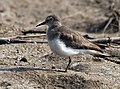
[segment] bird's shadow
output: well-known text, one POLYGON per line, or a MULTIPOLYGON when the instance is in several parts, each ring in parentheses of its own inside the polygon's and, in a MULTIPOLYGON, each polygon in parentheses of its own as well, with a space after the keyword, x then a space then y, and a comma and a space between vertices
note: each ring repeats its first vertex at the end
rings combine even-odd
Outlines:
POLYGON ((49 71, 62 72, 66 72, 64 70, 56 69, 43 68, 36 68, 24 67, 18 67, 14 68, 0 68, 0 72, 3 71, 9 71, 14 72, 18 72, 31 71, 38 70, 45 71, 49 71))

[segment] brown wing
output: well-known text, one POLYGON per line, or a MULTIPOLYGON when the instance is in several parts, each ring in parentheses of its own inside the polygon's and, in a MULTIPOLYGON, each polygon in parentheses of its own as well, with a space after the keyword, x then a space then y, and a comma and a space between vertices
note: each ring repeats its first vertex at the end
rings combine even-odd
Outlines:
POLYGON ((82 35, 77 32, 73 31, 70 29, 64 26, 60 26, 62 27, 59 27, 59 30, 58 28, 56 32, 59 34, 59 38, 64 42, 65 42, 68 47, 71 47, 75 49, 89 49, 96 50, 102 52, 102 50, 100 49, 101 48, 96 45, 92 43, 88 40, 82 36, 82 35))

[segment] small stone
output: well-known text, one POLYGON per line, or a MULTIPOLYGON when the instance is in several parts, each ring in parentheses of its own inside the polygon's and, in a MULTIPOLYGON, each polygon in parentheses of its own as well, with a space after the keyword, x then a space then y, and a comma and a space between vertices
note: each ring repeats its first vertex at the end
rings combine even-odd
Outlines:
POLYGON ((24 57, 22 58, 21 58, 20 62, 28 62, 26 58, 24 57))

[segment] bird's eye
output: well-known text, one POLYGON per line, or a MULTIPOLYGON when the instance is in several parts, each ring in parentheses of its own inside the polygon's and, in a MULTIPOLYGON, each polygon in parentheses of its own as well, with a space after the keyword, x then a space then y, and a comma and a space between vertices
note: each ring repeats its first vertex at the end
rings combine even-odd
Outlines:
POLYGON ((53 17, 49 17, 48 19, 49 21, 53 21, 54 20, 53 17))

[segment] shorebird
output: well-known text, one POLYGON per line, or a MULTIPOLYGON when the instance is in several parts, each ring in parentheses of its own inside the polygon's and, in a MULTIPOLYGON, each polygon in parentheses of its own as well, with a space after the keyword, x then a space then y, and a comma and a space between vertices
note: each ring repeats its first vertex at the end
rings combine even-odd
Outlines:
POLYGON ((47 25, 48 26, 47 35, 48 45, 49 45, 51 50, 56 54, 63 57, 68 58, 69 58, 69 62, 65 70, 65 73, 69 67, 71 62, 71 58, 70 57, 74 55, 83 54, 90 54, 96 56, 106 56, 101 49, 101 48, 96 45, 92 43, 81 35, 79 32, 71 30, 71 29, 67 27, 62 25, 60 21, 59 17, 58 17, 55 15, 49 15, 45 20, 45 21, 37 25, 36 27, 43 25, 47 25))

